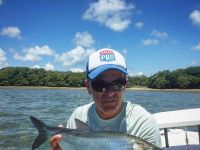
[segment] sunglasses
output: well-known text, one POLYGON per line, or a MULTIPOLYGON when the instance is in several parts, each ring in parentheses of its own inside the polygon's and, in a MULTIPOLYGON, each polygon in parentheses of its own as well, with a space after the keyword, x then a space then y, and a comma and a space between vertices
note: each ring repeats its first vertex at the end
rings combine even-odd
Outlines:
POLYGON ((105 90, 109 89, 113 91, 119 91, 125 88, 126 82, 126 78, 120 78, 110 83, 107 82, 103 80, 99 79, 97 79, 93 81, 92 82, 91 84, 93 89, 96 91, 100 92, 104 92, 105 90))

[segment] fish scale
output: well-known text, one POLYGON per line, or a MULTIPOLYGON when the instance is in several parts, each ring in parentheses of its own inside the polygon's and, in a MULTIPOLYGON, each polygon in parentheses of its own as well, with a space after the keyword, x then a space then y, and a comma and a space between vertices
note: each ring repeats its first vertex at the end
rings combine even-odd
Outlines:
MULTIPOLYGON (((94 131, 87 129, 71 129, 60 127, 52 127, 48 126, 44 123, 38 119, 30 115, 30 119, 35 127, 36 127, 39 133, 38 137, 35 140, 32 146, 32 150, 33 150, 37 148, 48 139, 57 134, 61 134, 63 138, 60 143, 62 149, 71 150, 162 150, 162 149, 138 137, 121 132, 109 131, 94 131)), ((86 124, 82 122, 84 127, 86 124)))
MULTIPOLYGON (((87 132, 83 131, 83 133, 80 133, 78 137, 77 134, 73 135, 70 133, 66 133, 68 134, 64 136, 65 138, 64 140, 67 145, 72 145, 69 147, 73 147, 74 144, 76 148, 76 150, 78 149, 97 150, 112 150, 110 149, 121 150, 123 149, 128 150, 133 150, 133 142, 129 142, 129 141, 125 139, 125 135, 123 138, 123 134, 119 134, 119 136, 116 136, 117 134, 116 135, 108 132, 93 132, 89 131, 87 132)), ((61 144, 62 147, 67 147, 66 145, 64 146, 61 144)))

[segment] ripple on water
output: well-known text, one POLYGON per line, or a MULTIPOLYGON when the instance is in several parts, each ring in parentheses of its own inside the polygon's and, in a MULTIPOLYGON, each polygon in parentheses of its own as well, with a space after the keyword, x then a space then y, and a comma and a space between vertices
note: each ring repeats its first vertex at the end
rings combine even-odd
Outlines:
MULTIPOLYGON (((50 90, 16 89, 2 89, 0 88, 0 142, 0 150, 9 149, 23 150, 27 150, 31 149, 32 143, 37 136, 37 131, 29 119, 29 115, 35 116, 43 121, 48 124, 56 126, 60 123, 66 125, 66 122, 73 110, 77 107, 92 101, 91 97, 88 95, 86 90, 50 90)), ((126 91, 125 99, 130 101, 141 105, 149 111, 153 113, 155 112, 172 110, 176 109, 193 108, 200 107, 200 93, 169 92, 159 92, 137 91, 126 91)), ((47 142, 39 148, 42 150, 49 149, 49 143, 47 142)))

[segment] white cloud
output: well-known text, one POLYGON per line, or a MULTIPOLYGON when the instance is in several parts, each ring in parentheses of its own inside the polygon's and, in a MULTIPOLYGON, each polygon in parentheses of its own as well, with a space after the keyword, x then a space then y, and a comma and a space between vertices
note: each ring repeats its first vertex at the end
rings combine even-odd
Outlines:
POLYGON ((141 29, 143 28, 144 24, 143 22, 136 22, 135 25, 136 28, 141 29))
POLYGON ((169 35, 165 32, 161 32, 156 30, 153 30, 151 34, 152 35, 158 38, 167 38, 168 36, 169 35))
POLYGON ((200 11, 198 10, 194 10, 190 15, 190 19, 191 19, 193 24, 200 26, 200 11))
POLYGON ((136 76, 143 76, 145 74, 143 72, 140 72, 136 73, 136 76))
POLYGON ((142 72, 135 72, 133 73, 132 71, 128 70, 129 74, 129 76, 133 76, 131 77, 135 76, 139 76, 139 77, 144 75, 144 73, 142 72))
POLYGON ((17 53, 14 54, 14 59, 24 61, 36 61, 41 59, 41 57, 33 55, 27 54, 24 56, 20 55, 17 53))
POLYGON ((3 0, 0 0, 0 5, 2 5, 3 4, 3 0))
POLYGON ((196 61, 192 61, 192 65, 196 65, 196 61))
POLYGON ((87 32, 77 32, 73 41, 74 41, 77 46, 90 47, 94 44, 95 41, 94 40, 92 36, 89 32, 85 31, 87 32))
POLYGON ((6 54, 0 47, 0 61, 6 61, 7 60, 6 55, 6 54))
POLYGON ((71 68, 71 71, 74 72, 83 72, 85 71, 81 68, 71 68))
POLYGON ((38 65, 35 65, 31 68, 37 69, 42 68, 38 65))
POLYGON ((54 68, 54 67, 51 63, 47 63, 45 66, 45 70, 49 70, 47 71, 52 70, 53 72, 54 68))
POLYGON ((15 54, 14 53, 14 57, 16 60, 27 61, 34 61, 41 60, 41 56, 51 56, 55 54, 54 50, 53 50, 47 45, 45 45, 40 47, 38 46, 32 47, 24 49, 23 51, 24 55, 19 55, 18 53, 14 52, 15 54))
POLYGON ((17 27, 6 27, 8 28, 3 28, 1 32, 2 37, 3 36, 7 36, 11 38, 16 38, 21 39, 21 35, 20 34, 21 32, 19 28, 17 27))
POLYGON ((6 54, 0 47, 0 69, 4 67, 7 67, 9 65, 7 61, 6 54))
POLYGON ((56 60, 60 62, 65 66, 72 66, 84 61, 85 60, 86 60, 89 55, 93 52, 94 52, 94 49, 84 49, 83 47, 79 46, 77 46, 77 47, 68 51, 67 51, 60 55, 56 55, 56 60))
POLYGON ((194 50, 200 51, 200 43, 199 43, 191 48, 193 49, 194 50))
POLYGON ((160 42, 156 39, 145 39, 147 40, 142 40, 142 46, 149 46, 158 45, 159 43, 160 42))
POLYGON ((132 11, 135 7, 133 4, 128 4, 123 0, 100 0, 97 2, 91 3, 89 8, 86 11, 83 16, 83 19, 88 20, 95 21, 115 31, 122 31, 128 27, 131 22, 130 15, 131 17, 132 11))

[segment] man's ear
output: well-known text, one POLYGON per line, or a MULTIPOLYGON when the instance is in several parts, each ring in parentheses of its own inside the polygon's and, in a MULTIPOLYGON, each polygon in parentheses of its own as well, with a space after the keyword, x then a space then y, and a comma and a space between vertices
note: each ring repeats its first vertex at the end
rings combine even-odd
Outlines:
POLYGON ((126 85, 125 85, 127 88, 128 84, 128 77, 126 77, 126 85))
POLYGON ((91 94, 91 92, 89 80, 85 79, 84 81, 84 85, 87 89, 88 93, 91 94))

